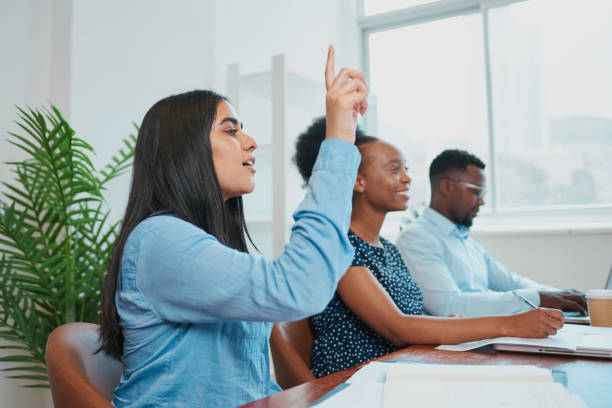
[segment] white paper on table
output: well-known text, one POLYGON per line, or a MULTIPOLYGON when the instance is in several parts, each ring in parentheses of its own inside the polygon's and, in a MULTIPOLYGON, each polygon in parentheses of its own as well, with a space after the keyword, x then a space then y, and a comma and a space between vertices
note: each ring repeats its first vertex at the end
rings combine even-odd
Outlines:
POLYGON ((565 325, 563 328, 580 336, 578 347, 579 350, 612 350, 612 327, 585 326, 583 325, 565 325))
POLYGON ((535 382, 537 383, 515 382, 510 384, 502 382, 490 382, 486 383, 474 382, 412 382, 393 381, 385 383, 382 408, 399 408, 424 406, 428 407, 479 408, 501 407, 506 408, 587 408, 579 398, 568 393, 563 386, 557 383, 535 382))
POLYGON ((388 367, 386 382, 462 382, 504 382, 508 383, 521 382, 547 382, 551 383, 554 381, 550 370, 530 365, 478 365, 456 364, 396 364, 392 367, 388 367))
POLYGON ((362 384, 350 384, 345 388, 313 407, 318 408, 332 408, 339 407, 344 408, 348 407, 355 408, 377 408, 382 406, 382 398, 384 383, 366 383, 362 384))
POLYGON ((490 339, 453 345, 440 345, 435 349, 449 351, 467 351, 491 344, 526 345, 529 346, 531 345, 541 347, 556 348, 575 351, 578 347, 580 340, 582 336, 581 331, 575 328, 576 325, 566 325, 558 331, 556 335, 541 339, 510 337, 501 337, 490 339))
POLYGON ((386 379, 387 370, 392 367, 398 364, 402 364, 404 363, 399 363, 379 362, 375 361, 365 365, 352 375, 346 382, 350 384, 376 383, 384 383, 386 379))

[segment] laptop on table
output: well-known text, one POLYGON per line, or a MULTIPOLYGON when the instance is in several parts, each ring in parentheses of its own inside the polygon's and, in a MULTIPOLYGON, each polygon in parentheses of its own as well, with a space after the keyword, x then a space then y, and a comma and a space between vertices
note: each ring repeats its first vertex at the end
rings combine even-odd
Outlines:
MULTIPOLYGON (((563 311, 565 323, 576 324, 590 324, 590 317, 582 315, 580 312, 574 311, 563 311)), ((611 267, 605 284, 604 289, 612 289, 612 267, 611 267)))

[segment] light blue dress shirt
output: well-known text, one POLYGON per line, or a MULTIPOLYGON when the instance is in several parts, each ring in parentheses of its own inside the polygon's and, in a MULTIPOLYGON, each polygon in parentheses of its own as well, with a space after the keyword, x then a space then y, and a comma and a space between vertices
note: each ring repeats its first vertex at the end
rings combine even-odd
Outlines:
POLYGON ((124 370, 112 402, 117 407, 231 407, 264 397, 281 389, 270 378, 268 343, 272 322, 297 320, 321 312, 332 298, 338 282, 352 261, 354 252, 347 235, 350 221, 352 191, 360 158, 357 148, 345 140, 333 139, 323 142, 311 177, 305 198, 294 214, 295 221, 288 245, 276 260, 237 251, 219 243, 215 237, 189 223, 170 215, 153 216, 141 222, 130 234, 124 248, 116 303, 125 340, 123 355, 124 370))
POLYGON ((539 297, 538 290, 555 288, 541 285, 527 278, 519 276, 497 261, 469 235, 470 229, 461 225, 456 225, 444 216, 431 208, 427 208, 422 215, 401 234, 396 244, 410 272, 418 283, 423 293, 425 313, 432 315, 445 316, 452 314, 467 316, 475 316, 509 314, 531 309, 529 305, 513 292, 522 296, 538 307, 539 297))

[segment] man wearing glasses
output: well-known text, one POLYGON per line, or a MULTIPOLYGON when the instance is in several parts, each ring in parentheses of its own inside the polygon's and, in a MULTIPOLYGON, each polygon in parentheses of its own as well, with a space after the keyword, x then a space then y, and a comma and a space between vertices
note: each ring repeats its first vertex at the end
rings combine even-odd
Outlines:
POLYGON ((578 311, 585 315, 587 307, 583 292, 572 290, 561 290, 540 284, 516 274, 490 256, 488 252, 470 237, 470 227, 484 201, 486 192, 485 165, 478 157, 463 150, 445 150, 432 161, 429 173, 432 193, 429 208, 401 234, 396 244, 409 270, 423 291, 425 312, 429 314, 443 316, 451 315, 476 316, 516 313, 538 306, 578 311))

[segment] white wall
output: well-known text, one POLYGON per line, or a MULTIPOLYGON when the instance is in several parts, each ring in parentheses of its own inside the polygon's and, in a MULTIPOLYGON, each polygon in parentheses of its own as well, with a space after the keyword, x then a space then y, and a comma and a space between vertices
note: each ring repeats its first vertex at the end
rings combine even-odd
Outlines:
MULTIPOLYGON (((132 122, 140 124, 147 110, 160 99, 169 95, 199 88, 209 88, 212 84, 212 54, 213 34, 211 30, 212 2, 196 0, 185 0, 170 2, 162 0, 133 0, 127 1, 109 0, 101 2, 80 1, 74 2, 71 71, 71 122, 78 135, 90 143, 96 150, 98 157, 94 164, 100 167, 106 164, 122 145, 121 139, 134 131, 132 122)), ((129 175, 126 174, 111 184, 107 196, 112 209, 114 219, 121 217, 126 203, 129 187, 129 175)))
MULTIPOLYGON (((15 105, 23 106, 27 104, 33 107, 47 104, 50 100, 62 99, 53 97, 53 93, 57 91, 53 86, 54 80, 53 76, 58 74, 53 65, 52 51, 54 40, 62 35, 55 32, 63 30, 54 25, 54 14, 67 11, 65 7, 56 5, 52 0, 25 0, 16 2, 10 1, 4 2, 0 8, 0 52, 2 59, 0 66, 0 134, 0 161, 18 160, 24 156, 18 149, 7 142, 5 137, 8 131, 16 131, 17 127, 13 122, 16 118, 15 105)), ((33 390, 20 387, 26 383, 20 380, 8 380, 3 378, 6 373, 0 373, 0 393, 2 400, 2 406, 39 407, 51 406, 49 390, 33 390)), ((11 177, 8 166, 0 163, 0 181, 6 181, 11 177)), ((58 106, 65 107, 66 98, 57 102, 58 106)), ((11 353, 1 349, 0 356, 5 356, 11 353)), ((11 364, 1 363, 0 369, 9 367, 11 364)), ((65 78, 58 78, 56 82, 61 82, 65 78)), ((0 340, 0 345, 6 345, 4 341, 0 340)))
MULTIPOLYGON (((122 145, 120 140, 133 131, 132 122, 140 123, 147 109, 159 99, 170 94, 198 88, 212 88, 224 93, 226 64, 239 62, 244 73, 270 69, 270 56, 286 53, 288 69, 322 82, 327 46, 331 42, 337 46, 337 66, 359 66, 358 29, 354 21, 355 4, 353 0, 333 1, 250 1, 238 0, 216 1, 183 0, 175 2, 138 0, 125 1, 86 2, 66 0, 27 0, 22 2, 7 2, 2 5, 0 49, 6 58, 2 66, 0 104, 0 131, 16 131, 14 105, 47 106, 51 101, 60 108, 80 137, 92 144, 97 154, 94 164, 99 167, 107 163, 122 145)), ((112 184, 107 195, 115 219, 121 216, 127 197, 130 176, 126 175, 112 184)), ((20 152, 2 137, 0 141, 0 162, 20 157, 20 152)), ((0 164, 1 180, 11 179, 8 167, 0 164)))
POLYGON ((286 54, 287 68, 292 71, 322 82, 328 44, 333 43, 337 50, 336 67, 347 66, 358 67, 360 63, 360 55, 359 34, 355 20, 356 4, 355 0, 312 0, 308 1, 296 0, 260 0, 256 1, 236 0, 215 0, 213 24, 215 36, 214 49, 214 86, 221 92, 226 92, 226 65, 232 63, 240 63, 241 73, 251 73, 269 70, 271 66, 271 55, 286 54))
POLYGON ((603 288, 608 273, 612 264, 612 232, 576 231, 570 233, 566 231, 554 233, 510 233, 503 234, 475 233, 474 237, 497 259, 514 271, 529 277, 539 282, 561 288, 573 288, 584 291, 593 288, 603 288))
MULTIPOLYGON (((34 107, 43 104, 47 104, 52 98, 52 63, 51 52, 54 35, 53 17, 55 10, 52 0, 26 0, 17 2, 5 2, 0 13, 0 50, 2 54, 2 62, 0 66, 0 131, 2 135, 0 139, 0 159, 3 161, 23 157, 18 149, 7 142, 5 136, 9 130, 13 132, 19 128, 12 122, 16 119, 16 105, 23 107, 27 104, 34 107)), ((8 167, 2 164, 0 168, 0 180, 6 180, 10 175, 8 167)))

